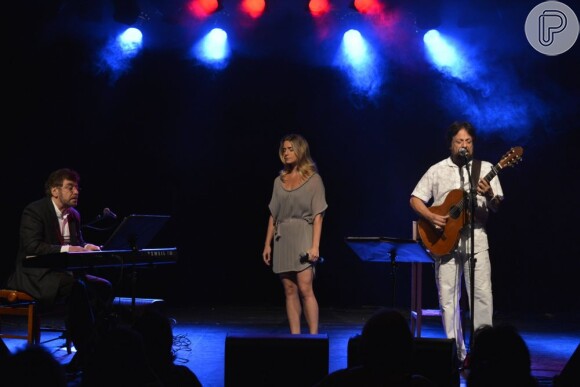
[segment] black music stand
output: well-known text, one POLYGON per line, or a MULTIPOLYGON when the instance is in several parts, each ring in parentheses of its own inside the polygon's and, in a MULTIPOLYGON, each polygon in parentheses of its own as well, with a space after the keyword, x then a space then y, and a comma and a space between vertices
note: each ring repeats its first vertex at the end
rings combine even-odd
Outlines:
MULTIPOLYGON (((137 251, 146 247, 152 240, 170 218, 170 215, 145 215, 131 214, 124 218, 109 238, 101 248, 103 251, 110 250, 128 250, 137 251)), ((136 292, 137 274, 136 267, 133 266, 131 274, 131 303, 130 312, 134 319, 136 308, 136 292)))
POLYGON ((131 214, 124 218, 101 248, 103 250, 131 250, 136 251, 145 248, 152 240, 170 218, 170 215, 143 215, 131 214))
MULTIPOLYGON (((346 242, 362 261, 369 262, 386 262, 391 264, 393 281, 392 302, 392 306, 395 307, 396 275, 396 270, 398 263, 411 263, 412 267, 411 312, 412 316, 416 315, 417 325, 417 332, 420 337, 420 333, 422 306, 422 272, 420 264, 427 263, 434 263, 433 259, 421 244, 417 240, 388 237, 347 237, 346 242)), ((414 319, 412 330, 414 333, 414 319)))

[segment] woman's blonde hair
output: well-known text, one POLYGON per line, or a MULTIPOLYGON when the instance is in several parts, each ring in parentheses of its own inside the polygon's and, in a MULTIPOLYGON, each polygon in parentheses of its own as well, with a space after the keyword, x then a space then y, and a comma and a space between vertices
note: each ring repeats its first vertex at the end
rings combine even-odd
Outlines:
POLYGON ((283 179, 285 175, 291 172, 291 166, 285 163, 283 155, 284 142, 288 141, 291 143, 295 154, 297 158, 296 167, 297 170, 303 178, 307 178, 317 172, 317 167, 310 154, 309 144, 304 137, 298 134, 287 134, 280 140, 279 153, 280 159, 284 165, 284 168, 280 171, 280 175, 283 179))

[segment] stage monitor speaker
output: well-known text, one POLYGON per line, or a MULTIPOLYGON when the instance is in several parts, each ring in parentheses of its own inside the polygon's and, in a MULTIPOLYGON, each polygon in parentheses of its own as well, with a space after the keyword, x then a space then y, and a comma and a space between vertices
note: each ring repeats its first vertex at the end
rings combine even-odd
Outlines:
POLYGON ((325 377, 329 370, 329 343, 327 334, 310 335, 306 334, 295 335, 287 334, 265 335, 241 335, 227 334, 225 344, 225 368, 224 377, 225 387, 249 386, 258 387, 275 386, 310 387, 325 377))
POLYGON ((460 379, 457 355, 456 344, 454 339, 427 338, 415 338, 415 350, 413 362, 413 372, 425 376, 440 386, 456 387, 460 385, 460 379))
MULTIPOLYGON (((427 377, 439 387, 458 387, 460 384, 460 377, 457 365, 457 360, 456 345, 454 339, 422 338, 414 338, 415 350, 412 367, 412 372, 427 377)), ((348 343, 347 366, 350 367, 361 364, 360 345, 360 335, 356 335, 351 337, 348 343)))

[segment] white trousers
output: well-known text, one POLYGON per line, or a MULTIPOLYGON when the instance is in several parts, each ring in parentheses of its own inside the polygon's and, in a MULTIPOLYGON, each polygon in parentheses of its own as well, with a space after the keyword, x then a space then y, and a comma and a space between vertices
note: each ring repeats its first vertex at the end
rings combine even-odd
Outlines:
POLYGON ((460 303, 462 284, 462 278, 465 278, 465 284, 469 300, 470 310, 474 311, 469 315, 474 317, 474 330, 483 325, 492 325, 493 307, 493 302, 491 278, 491 268, 488 249, 475 254, 474 287, 474 308, 471 308, 471 286, 469 253, 459 252, 435 261, 435 277, 438 293, 443 326, 447 338, 453 338, 456 340, 458 360, 463 361, 467 355, 461 321, 460 303))

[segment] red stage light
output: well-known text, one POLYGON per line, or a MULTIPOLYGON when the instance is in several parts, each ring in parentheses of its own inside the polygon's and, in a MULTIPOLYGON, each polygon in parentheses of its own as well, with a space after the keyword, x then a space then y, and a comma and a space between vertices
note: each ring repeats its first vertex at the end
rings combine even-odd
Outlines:
POLYGON ((266 5, 265 0, 243 0, 240 6, 241 10, 253 18, 258 18, 264 13, 266 5))
POLYGON ((310 0, 308 6, 310 11, 312 15, 316 17, 321 16, 329 12, 331 8, 329 0, 310 0))
POLYGON ((188 9, 192 14, 198 18, 205 18, 210 15, 217 11, 220 7, 219 0, 191 0, 187 6, 188 9))
POLYGON ((376 14, 381 12, 383 6, 379 0, 353 0, 353 7, 359 12, 363 14, 376 14))

